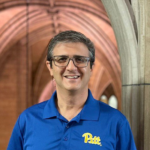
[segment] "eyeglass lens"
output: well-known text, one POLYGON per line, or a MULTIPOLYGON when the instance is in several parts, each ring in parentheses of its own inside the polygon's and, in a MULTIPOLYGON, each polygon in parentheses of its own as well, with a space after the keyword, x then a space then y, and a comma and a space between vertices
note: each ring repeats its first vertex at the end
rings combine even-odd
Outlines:
POLYGON ((56 66, 62 67, 66 67, 68 64, 70 60, 72 60, 75 66, 80 67, 86 67, 88 64, 89 58, 88 57, 80 56, 75 56, 72 58, 67 57, 69 56, 54 56, 54 62, 56 66))

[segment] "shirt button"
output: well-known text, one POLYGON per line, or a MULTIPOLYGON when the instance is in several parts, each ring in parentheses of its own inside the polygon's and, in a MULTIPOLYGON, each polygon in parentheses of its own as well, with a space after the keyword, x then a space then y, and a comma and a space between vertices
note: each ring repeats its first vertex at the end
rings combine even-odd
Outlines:
POLYGON ((69 125, 67 125, 66 128, 69 128, 69 125))
POLYGON ((64 137, 64 141, 67 141, 69 139, 66 137, 64 137))

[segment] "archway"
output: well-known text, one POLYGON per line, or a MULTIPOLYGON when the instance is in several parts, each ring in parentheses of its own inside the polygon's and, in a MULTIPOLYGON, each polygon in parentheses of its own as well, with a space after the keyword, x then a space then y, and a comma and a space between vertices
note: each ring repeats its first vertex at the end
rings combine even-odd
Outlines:
MULTIPOLYGON (((97 67, 101 67, 101 71, 95 70, 95 76, 98 72, 99 78, 97 79, 99 82, 95 82, 95 77, 91 78, 90 86, 95 83, 98 83, 93 92, 101 86, 98 84, 101 80, 101 76, 107 75, 108 79, 114 78, 116 83, 118 83, 114 86, 115 91, 120 88, 120 79, 118 78, 120 74, 120 69, 118 65, 119 59, 113 56, 117 55, 116 46, 113 38, 110 38, 109 35, 100 28, 99 29, 99 24, 105 23, 106 26, 109 27, 110 23, 106 16, 105 10, 101 9, 100 10, 97 8, 102 8, 101 3, 97 0, 90 2, 95 9, 90 8, 85 5, 79 5, 80 1, 72 2, 58 3, 60 2, 55 3, 55 1, 42 1, 42 2, 38 0, 31 3, 31 7, 29 7, 28 13, 28 18, 26 18, 26 3, 22 1, 17 1, 17 0, 12 3, 7 1, 5 1, 1 8, 1 10, 8 8, 13 10, 19 2, 20 7, 14 16, 12 20, 8 22, 2 29, 1 39, 1 46, 3 51, 0 51, 0 65, 3 65, 10 54, 10 47, 12 46, 14 51, 16 45, 20 50, 20 55, 29 55, 28 58, 30 57, 29 51, 26 51, 27 46, 26 37, 26 26, 27 28, 26 20, 28 20, 30 29, 28 31, 30 43, 28 45, 32 51, 37 43, 39 36, 42 40, 41 44, 46 42, 55 34, 59 32, 67 29, 71 29, 75 28, 77 31, 78 27, 86 35, 90 34, 93 41, 96 37, 95 43, 98 51, 97 56, 97 67), (99 17, 105 22, 101 22, 95 23, 99 20, 97 20, 93 23, 90 18, 93 14, 97 17, 99 17), (100 17, 98 12, 96 12, 97 9, 103 14, 100 17), (75 15, 74 11, 76 12, 84 14, 82 17, 81 14, 75 15), (108 66, 108 72, 102 66, 108 66), (80 8, 73 11, 72 12, 72 8, 76 8, 76 7, 80 8), (84 10, 88 10, 88 14, 85 14, 84 10), (53 15, 50 19, 48 15, 49 14, 53 15), (69 18, 69 23, 64 21, 69 18), (50 34, 45 34, 47 30, 50 34), (107 40, 107 37, 108 37, 112 40, 107 40), (67 9, 66 13, 63 8, 67 9), (109 60, 110 57, 115 58, 109 60), (113 73, 110 78, 111 71, 113 73), (72 6, 69 8, 66 6, 72 6), (60 11, 57 11, 59 7, 60 11), (36 38, 34 36, 36 32, 36 38), (54 7, 57 5, 58 8, 54 7), (40 4, 41 6, 37 5, 40 4), (102 44, 104 47, 103 49, 102 44)), ((140 125, 140 120, 142 120, 137 118, 143 116, 143 110, 139 109, 141 103, 142 103, 138 97, 139 86, 139 73, 138 66, 139 62, 137 52, 137 46, 136 35, 132 20, 127 6, 124 0, 115 1, 111 0, 101 0, 105 6, 114 29, 118 44, 121 59, 122 77, 122 102, 122 110, 129 120, 137 143, 138 143, 138 147, 142 147, 143 130, 139 130, 144 124, 140 125)), ((31 76, 31 61, 27 63, 27 59, 22 62, 18 70, 23 66, 30 70, 27 72, 19 72, 25 77, 26 83, 22 82, 24 79, 18 76, 19 79, 18 82, 23 83, 26 87, 29 83, 30 88, 25 87, 27 91, 20 91, 20 93, 24 93, 25 97, 21 96, 24 100, 24 103, 19 103, 20 108, 22 109, 38 101, 36 99, 31 102, 30 91, 31 86, 33 82, 35 97, 38 97, 41 90, 44 86, 39 87, 41 84, 42 72, 45 72, 44 63, 45 59, 44 55, 46 51, 43 51, 35 56, 43 55, 39 59, 38 64, 40 64, 35 67, 33 63, 34 81, 32 81, 31 76), (28 100, 26 105, 27 98, 28 100)), ((110 84, 111 80, 108 80, 107 84, 110 84)), ((37 61, 33 57, 34 62, 37 61)), ((94 94, 99 97, 101 95, 94 94)), ((106 84, 102 85, 106 87, 106 84)), ((20 113, 21 110, 17 112, 20 113)), ((118 95, 119 98, 121 95, 118 95)), ((44 82, 46 83, 46 79, 44 82)))

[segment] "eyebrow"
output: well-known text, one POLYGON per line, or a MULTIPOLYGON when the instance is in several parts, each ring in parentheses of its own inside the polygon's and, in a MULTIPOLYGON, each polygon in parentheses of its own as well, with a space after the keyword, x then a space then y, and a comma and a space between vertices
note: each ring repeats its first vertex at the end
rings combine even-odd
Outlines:
POLYGON ((65 56, 63 57, 68 57, 68 55, 54 55, 54 57, 57 56, 55 57, 60 57, 65 56))
MULTIPOLYGON (((69 57, 69 55, 54 55, 57 57, 69 57)), ((89 57, 87 56, 77 55, 73 55, 73 57, 89 57)))

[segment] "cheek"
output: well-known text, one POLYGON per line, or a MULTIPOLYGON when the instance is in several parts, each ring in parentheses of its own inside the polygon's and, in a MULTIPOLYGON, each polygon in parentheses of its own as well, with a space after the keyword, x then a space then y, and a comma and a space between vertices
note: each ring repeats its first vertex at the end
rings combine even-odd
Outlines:
POLYGON ((85 73, 85 70, 82 68, 83 69, 79 68, 77 70, 81 75, 85 73))
POLYGON ((61 68, 63 69, 59 70, 60 74, 63 75, 65 71, 65 68, 61 68))
POLYGON ((90 79, 90 78, 92 74, 91 70, 87 70, 86 73, 85 73, 87 78, 90 79))
POLYGON ((91 70, 89 65, 87 68, 83 68, 83 72, 89 75, 90 73, 91 75, 91 70))
POLYGON ((91 70, 84 68, 81 70, 82 75, 84 76, 85 80, 89 80, 89 79, 91 75, 91 70))
POLYGON ((59 76, 63 76, 65 69, 63 68, 57 68, 53 69, 53 71, 54 77, 59 78, 61 77, 59 76))

